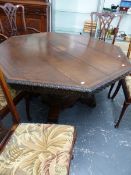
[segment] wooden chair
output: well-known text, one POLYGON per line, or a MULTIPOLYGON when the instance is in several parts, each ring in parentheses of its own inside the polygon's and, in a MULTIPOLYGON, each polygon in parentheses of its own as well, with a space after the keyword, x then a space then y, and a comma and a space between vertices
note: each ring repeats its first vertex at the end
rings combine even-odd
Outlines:
POLYGON ((94 32, 93 27, 95 25, 92 25, 96 22, 97 23, 96 30, 96 37, 100 39, 100 40, 104 40, 105 42, 106 38, 107 36, 108 38, 109 33, 113 35, 112 44, 116 43, 115 42, 116 37, 119 29, 119 25, 122 17, 120 16, 122 15, 116 16, 112 13, 102 12, 103 13, 96 12, 92 12, 91 15, 91 24, 92 22, 90 35, 91 37, 94 32), (113 29, 109 28, 111 27, 111 23, 117 16, 118 20, 115 28, 113 29))
MULTIPOLYGON (((112 44, 114 44, 116 39, 117 34, 119 29, 119 27, 122 17, 121 15, 115 16, 115 14, 113 13, 101 12, 103 13, 96 12, 92 12, 91 15, 91 23, 94 24, 96 22, 97 24, 95 34, 96 32, 96 37, 101 40, 106 41, 107 36, 108 38, 109 32, 112 36, 113 34, 112 44), (116 23, 116 27, 114 29, 110 29, 112 21, 116 18, 118 18, 116 23)), ((108 93, 108 98, 110 98, 111 94, 111 92, 115 84, 116 83, 113 83, 110 88, 109 92, 108 93)), ((92 26, 91 29, 90 36, 92 37, 93 33, 94 35, 93 25, 90 25, 92 26)))
MULTIPOLYGON (((28 96, 25 92, 21 91, 19 91, 19 92, 13 89, 9 86, 10 91, 13 98, 14 103, 16 104, 23 98, 25 98, 26 106, 26 110, 27 118, 30 122, 31 119, 29 109, 29 101, 28 96)), ((9 110, 8 106, 6 102, 6 99, 5 98, 2 90, 0 86, 0 116, 3 117, 9 112, 9 110)), ((0 33, 0 43, 7 39, 8 37, 3 34, 0 33)), ((0 20, 0 31, 2 31, 2 24, 0 20)))
MULTIPOLYGON (((108 93, 108 97, 109 99, 113 99, 117 94, 121 86, 121 82, 118 82, 118 84, 116 90, 115 90, 113 95, 111 96, 112 91, 114 87, 115 83, 112 84, 110 88, 108 93)), ((128 59, 130 59, 131 47, 131 42, 130 40, 127 54, 128 59)))
MULTIPOLYGON (((119 81, 117 86, 112 96, 110 96, 110 100, 111 99, 113 100, 116 96, 119 91, 121 86, 122 86, 123 92, 124 92, 125 100, 123 104, 123 106, 118 120, 116 124, 115 123, 115 128, 118 128, 122 118, 123 118, 125 112, 127 108, 131 103, 131 75, 129 75, 127 76, 123 79, 119 81)), ((131 50, 131 41, 130 41, 128 50, 127 57, 129 58, 131 50)))
POLYGON ((10 3, 5 3, 4 5, 0 5, 0 10, 2 14, 3 12, 3 16, 1 16, 1 20, 4 27, 4 31, 3 31, 7 36, 11 36, 23 34, 35 33, 39 33, 40 32, 36 29, 31 27, 27 27, 25 17, 24 6, 22 5, 14 5, 10 3), (21 24, 19 28, 18 27, 17 23, 20 23, 21 24), (22 11, 21 12, 21 13, 18 12, 22 11), (6 19, 5 17, 6 15, 6 19))
MULTIPOLYGON (((12 99, 11 95, 3 75, 2 71, 0 69, 0 84, 5 96, 9 108, 12 115, 12 126, 5 135, 2 139, 0 146, 1 155, 0 156, 0 174, 30 174, 39 175, 44 174, 48 174, 52 175, 57 174, 62 174, 66 175, 69 174, 69 169, 70 161, 72 157, 72 151, 74 143, 76 136, 75 127, 66 125, 46 124, 20 123, 20 118, 12 99)), ((0 121, 2 122, 0 116, 0 121)), ((2 125, 3 127, 3 122, 2 125)))
MULTIPOLYGON (((105 42, 107 37, 109 36, 109 31, 112 36, 113 34, 112 44, 116 43, 115 42, 116 37, 119 29, 119 27, 122 17, 121 15, 116 16, 116 15, 113 14, 115 13, 101 12, 102 13, 98 12, 92 12, 91 15, 91 21, 89 25, 90 37, 94 37, 94 36, 100 40, 103 40, 105 42), (110 27, 112 22, 115 18, 119 18, 118 19, 116 23, 116 27, 112 30, 110 27)), ((109 97, 111 92, 111 91, 113 88, 115 84, 114 82, 111 86, 110 90, 108 94, 109 97)), ((82 34, 81 32, 80 34, 82 34)), ((94 103, 93 105, 95 105, 94 103)), ((82 100, 83 102, 83 99, 82 100)), ((84 100, 85 102, 85 99, 84 100)))
MULTIPOLYGON (((121 15, 115 16, 115 14, 113 13, 101 12, 103 13, 93 12, 91 14, 91 23, 94 24, 95 21, 97 24, 96 30, 97 30, 96 34, 98 39, 105 41, 109 34, 109 32, 112 36, 113 34, 112 44, 116 43, 115 42, 116 37, 119 29, 119 27, 122 17, 121 15), (114 29, 110 29, 112 21, 116 18, 118 18, 117 22, 116 23, 116 27, 114 29)), ((110 98, 111 94, 111 92, 115 84, 116 83, 113 83, 110 88, 109 92, 108 93, 108 98, 110 98)), ((93 30, 93 25, 92 25, 90 35, 91 37, 94 31, 93 30)))

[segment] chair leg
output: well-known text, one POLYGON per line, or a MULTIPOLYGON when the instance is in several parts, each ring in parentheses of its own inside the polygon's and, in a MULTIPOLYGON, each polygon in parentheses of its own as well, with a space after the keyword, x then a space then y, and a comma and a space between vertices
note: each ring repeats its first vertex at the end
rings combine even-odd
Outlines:
POLYGON ((112 84, 109 91, 108 96, 108 98, 113 100, 119 91, 119 90, 121 86, 121 81, 119 81, 115 91, 111 97, 111 94, 112 90, 115 84, 115 83, 112 84))
POLYGON ((30 115, 30 96, 28 95, 26 95, 25 98, 26 112, 27 117, 28 121, 31 121, 32 119, 30 115))
POLYGON ((125 100, 124 102, 120 116, 116 124, 115 123, 115 128, 118 128, 121 120, 126 110, 129 105, 129 102, 128 104, 125 100))
POLYGON ((113 83, 110 88, 109 91, 108 96, 109 100, 111 97, 111 93, 113 88, 115 84, 116 83, 113 83))
POLYGON ((113 100, 116 96, 120 89, 121 85, 121 81, 119 81, 115 91, 112 96, 111 99, 113 100))

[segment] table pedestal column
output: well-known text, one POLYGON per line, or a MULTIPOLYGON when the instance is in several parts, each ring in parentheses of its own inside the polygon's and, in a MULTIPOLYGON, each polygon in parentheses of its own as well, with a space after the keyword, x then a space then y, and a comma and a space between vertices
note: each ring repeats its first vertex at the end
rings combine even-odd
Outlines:
POLYGON ((96 106, 96 102, 95 97, 94 95, 89 95, 86 97, 80 98, 75 96, 73 97, 69 96, 65 96, 51 95, 47 95, 43 96, 43 101, 49 105, 48 121, 46 122, 51 123, 58 123, 58 120, 60 113, 61 110, 71 107, 78 101, 80 101, 80 102, 85 104, 90 107, 94 107, 96 106))

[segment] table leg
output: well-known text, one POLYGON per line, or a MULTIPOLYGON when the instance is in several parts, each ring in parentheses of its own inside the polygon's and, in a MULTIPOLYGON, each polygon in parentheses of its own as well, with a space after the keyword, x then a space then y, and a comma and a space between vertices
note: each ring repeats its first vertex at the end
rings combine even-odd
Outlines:
POLYGON ((59 114, 61 109, 61 105, 59 104, 51 104, 49 109, 48 116, 48 123, 58 123, 59 114))
POLYGON ((50 95, 47 95, 43 96, 43 102, 47 103, 49 105, 48 120, 47 118, 48 123, 58 123, 59 113, 60 115, 60 110, 62 110, 73 106, 78 99, 78 97, 62 96, 50 95))
MULTIPOLYGON (((78 99, 78 97, 72 97, 68 96, 64 97, 52 95, 48 95, 43 97, 44 101, 43 99, 44 102, 48 103, 49 107, 48 118, 47 122, 50 123, 58 123, 59 116, 60 112, 60 110, 71 107, 72 106, 73 106, 78 99)), ((95 95, 93 94, 89 94, 88 96, 81 98, 80 97, 80 102, 86 104, 90 107, 95 107, 96 105, 95 95)))

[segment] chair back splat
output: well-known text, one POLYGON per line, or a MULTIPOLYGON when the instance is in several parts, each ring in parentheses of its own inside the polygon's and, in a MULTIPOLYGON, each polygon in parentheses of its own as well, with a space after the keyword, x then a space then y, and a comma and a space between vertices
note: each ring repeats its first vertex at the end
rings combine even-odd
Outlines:
POLYGON ((92 36, 93 32, 93 25, 95 21, 97 24, 96 28, 97 32, 96 35, 98 36, 95 36, 101 40, 104 40, 105 42, 106 36, 107 38, 111 30, 111 34, 113 35, 112 44, 114 44, 116 37, 116 36, 118 32, 119 26, 122 16, 120 15, 116 16, 112 13, 103 12, 103 13, 96 12, 92 12, 91 15, 91 29, 90 36, 92 36), (114 18, 117 18, 115 17, 119 18, 117 24, 115 28, 113 29, 109 28, 111 27, 111 24, 114 18))
POLYGON ((11 36, 19 35, 23 34, 34 33, 38 33, 40 32, 36 29, 31 27, 27 27, 25 17, 25 13, 24 6, 22 5, 14 5, 11 3, 5 3, 4 5, 0 5, 0 12, 3 13, 3 16, 1 20, 4 28, 3 27, 4 33, 5 34, 10 37, 11 36))
POLYGON ((7 18, 8 23, 11 31, 11 35, 10 33, 11 36, 16 35, 17 35, 18 31, 17 24, 17 12, 20 11, 21 11, 21 20, 23 28, 22 30, 26 31, 26 24, 25 19, 24 6, 22 5, 14 5, 10 3, 6 3, 5 5, 0 5, 0 9, 4 11, 3 12, 7 18))

